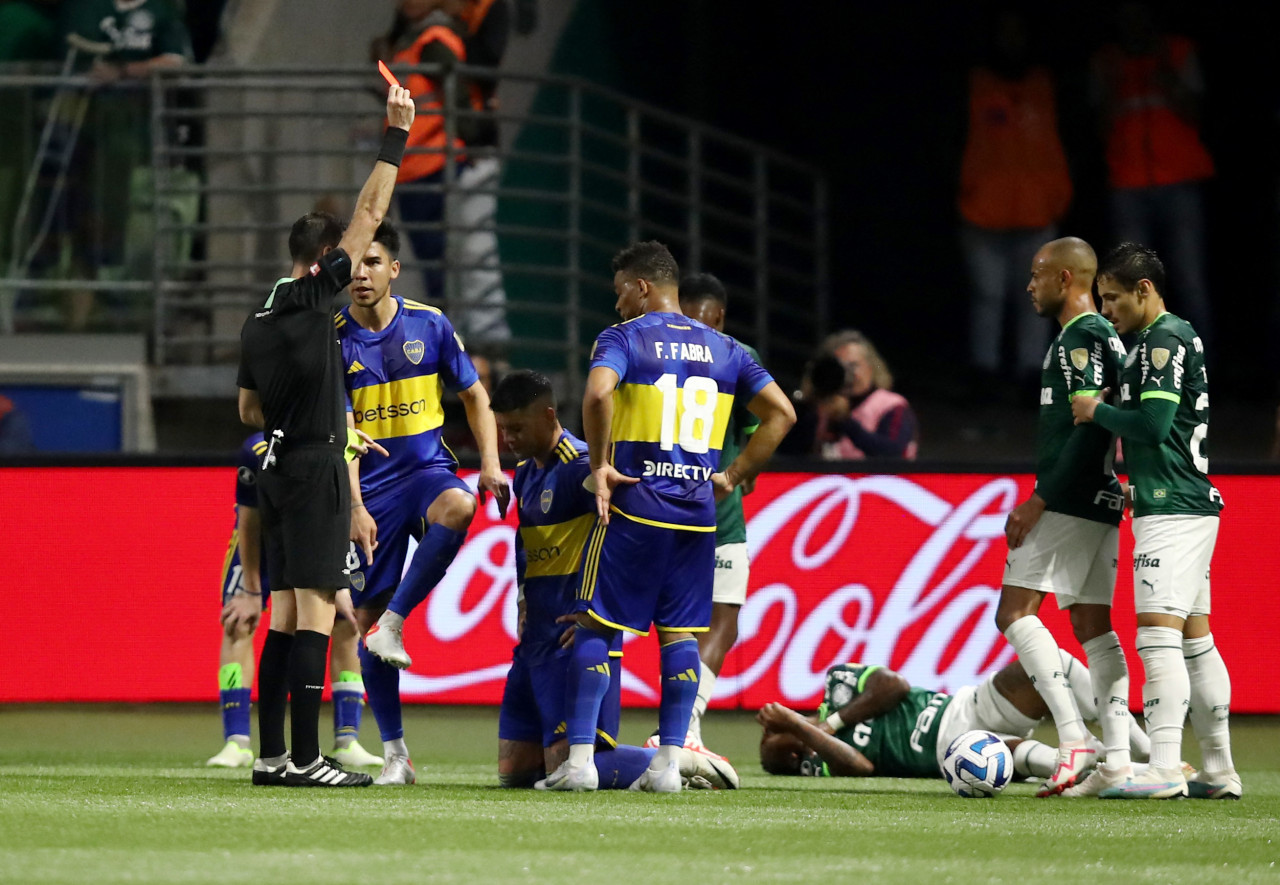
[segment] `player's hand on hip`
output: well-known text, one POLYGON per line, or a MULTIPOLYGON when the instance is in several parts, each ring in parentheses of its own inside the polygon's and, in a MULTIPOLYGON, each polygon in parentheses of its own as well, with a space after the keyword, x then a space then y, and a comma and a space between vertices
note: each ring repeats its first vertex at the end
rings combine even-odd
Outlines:
POLYGON ((407 88, 400 86, 390 86, 387 99, 387 117, 389 126, 409 130, 415 117, 416 106, 407 88))
POLYGON ((1044 500, 1034 493, 1032 496, 1012 510, 1007 517, 1005 526, 1006 538, 1009 549, 1018 549, 1022 544, 1043 513, 1046 506, 1044 500))
POLYGON ((711 475, 711 481, 713 488, 715 500, 719 502, 730 496, 735 491, 737 487, 728 477, 725 472, 718 472, 711 475))
POLYGON ((563 649, 570 649, 574 646, 574 642, 576 633, 577 614, 566 614, 556 618, 556 624, 568 624, 568 626, 559 638, 559 646, 563 649))
POLYGON ((482 467, 477 486, 479 500, 482 505, 486 503, 486 493, 493 494, 499 510, 500 518, 505 518, 511 495, 510 486, 505 473, 497 466, 482 467))
POLYGON ((377 526, 376 522, 364 504, 358 504, 353 506, 351 514, 350 540, 358 544, 364 554, 366 565, 373 565, 373 553, 377 548, 377 526))
POLYGON ((1075 395, 1070 402, 1075 425, 1093 421, 1096 410, 1099 404, 1104 402, 1110 391, 1110 388, 1105 388, 1097 395, 1075 395))
POLYGON ((612 494, 615 489, 623 485, 632 485, 640 482, 640 478, 624 475, 611 464, 606 464, 592 471, 592 479, 594 480, 597 509, 597 514, 604 525, 608 525, 612 494))

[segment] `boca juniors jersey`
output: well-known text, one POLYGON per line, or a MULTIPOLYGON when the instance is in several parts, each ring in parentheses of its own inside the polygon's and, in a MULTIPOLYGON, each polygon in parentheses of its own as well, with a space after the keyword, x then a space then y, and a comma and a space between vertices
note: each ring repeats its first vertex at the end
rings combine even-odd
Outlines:
POLYGON ((440 439, 444 417, 441 397, 445 387, 456 392, 470 387, 479 379, 471 361, 448 319, 436 308, 393 296, 398 308, 395 316, 386 329, 376 332, 365 329, 351 317, 349 304, 341 309, 335 319, 343 358, 344 376, 355 427, 369 434, 387 449, 390 457, 374 456, 361 461, 361 488, 371 493, 413 471, 437 465, 456 470, 457 460, 440 439))
POLYGON ((520 462, 515 471, 513 489, 517 503, 519 523, 516 554, 517 580, 523 591, 526 608, 526 622, 521 644, 527 659, 532 661, 553 656, 559 648, 559 637, 566 625, 556 623, 556 618, 573 611, 580 567, 588 537, 596 521, 595 497, 582 486, 590 473, 586 444, 566 431, 558 440, 551 456, 541 469, 533 459, 520 462))
POLYGON ((717 469, 736 395, 747 403, 774 379, 735 340, 681 314, 654 312, 608 328, 598 336, 592 353, 591 367, 606 366, 620 376, 613 398, 611 463, 624 474, 642 478, 639 484, 618 487, 613 496, 614 509, 627 518, 678 529, 715 531, 715 503, 710 478, 717 469))

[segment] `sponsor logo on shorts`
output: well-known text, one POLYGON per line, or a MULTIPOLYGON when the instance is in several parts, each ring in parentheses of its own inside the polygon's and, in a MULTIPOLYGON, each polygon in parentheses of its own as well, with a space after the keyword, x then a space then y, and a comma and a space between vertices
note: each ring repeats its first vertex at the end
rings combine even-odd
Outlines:
POLYGON ((1160 567, 1160 561, 1159 557, 1151 557, 1146 554, 1140 554, 1134 557, 1134 566, 1135 570, 1139 568, 1156 568, 1160 567))
POLYGON ((404 342, 402 349, 408 359, 415 365, 421 364, 425 351, 425 344, 420 340, 412 340, 404 342))
POLYGON ((732 570, 734 567, 733 561, 730 559, 721 558, 718 554, 715 559, 715 569, 725 569, 732 570))

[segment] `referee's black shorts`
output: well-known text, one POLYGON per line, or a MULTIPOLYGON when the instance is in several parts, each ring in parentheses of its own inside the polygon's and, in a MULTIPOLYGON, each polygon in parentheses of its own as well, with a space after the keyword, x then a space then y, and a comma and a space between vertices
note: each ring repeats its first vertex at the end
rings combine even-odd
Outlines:
POLYGON ((347 466, 342 449, 328 445, 305 445, 287 449, 277 457, 277 464, 259 473, 260 505, 268 580, 272 589, 299 589, 335 590, 347 587, 349 578, 345 568, 350 529, 350 491, 347 466))

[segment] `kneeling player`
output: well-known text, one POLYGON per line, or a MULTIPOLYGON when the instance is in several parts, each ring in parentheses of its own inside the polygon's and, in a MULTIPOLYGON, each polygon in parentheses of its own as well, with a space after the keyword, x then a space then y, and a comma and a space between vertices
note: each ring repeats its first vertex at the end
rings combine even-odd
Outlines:
MULTIPOLYGON (((585 444, 562 429, 557 417, 554 394, 548 378, 531 371, 517 371, 504 378, 495 391, 492 406, 505 443, 521 460, 516 469, 514 486, 519 522, 516 545, 517 578, 520 589, 519 636, 503 697, 499 723, 499 777, 504 787, 533 787, 568 758, 565 700, 571 651, 560 646, 564 626, 558 620, 573 611, 584 548, 595 522, 595 497, 583 485, 590 473, 585 444)), ((638 780, 657 751, 617 744, 621 686, 621 638, 619 634, 610 649, 610 685, 597 719, 595 764, 599 775, 599 787, 625 789, 638 780)), ((679 761, 684 779, 704 778, 711 786, 736 788, 737 776, 728 763, 685 751, 679 761)))
MULTIPOLYGON (((946 748, 955 737, 974 728, 998 733, 1012 749, 1017 774, 1045 778, 1054 774, 1057 749, 1028 738, 1033 728, 1049 711, 1020 664, 1014 661, 976 686, 964 686, 953 696, 912 686, 898 673, 878 665, 846 664, 830 668, 822 705, 815 717, 805 717, 776 702, 766 705, 757 716, 763 729, 760 750, 762 768, 773 774, 828 776, 941 777, 941 761, 946 748)), ((1089 686, 1087 668, 1064 652, 1062 664, 1077 685, 1089 686)), ((1088 719, 1097 715, 1091 699, 1077 691, 1077 700, 1088 719)), ((1131 717, 1131 731, 1141 731, 1131 717)))

